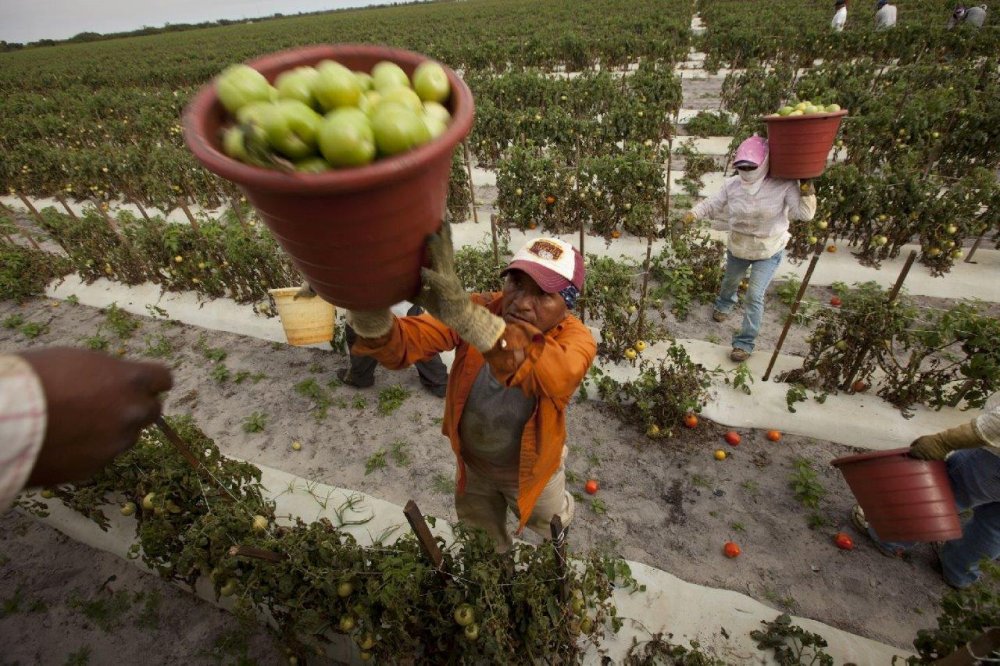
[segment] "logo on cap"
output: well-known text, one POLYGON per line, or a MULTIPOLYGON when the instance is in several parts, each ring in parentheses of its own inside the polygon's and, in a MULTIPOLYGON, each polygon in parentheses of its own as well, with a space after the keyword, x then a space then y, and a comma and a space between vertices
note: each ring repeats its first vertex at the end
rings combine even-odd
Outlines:
POLYGON ((563 253, 562 247, 550 241, 543 239, 538 239, 528 249, 528 251, 542 259, 552 261, 558 261, 563 253))

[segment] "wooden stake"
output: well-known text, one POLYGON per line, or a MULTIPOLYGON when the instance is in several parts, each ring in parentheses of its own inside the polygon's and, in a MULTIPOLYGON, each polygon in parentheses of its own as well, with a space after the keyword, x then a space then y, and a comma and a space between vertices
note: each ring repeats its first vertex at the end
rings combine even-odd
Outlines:
POLYGON ((818 252, 814 254, 805 274, 802 282, 791 307, 767 368, 761 380, 767 382, 774 366, 799 306, 811 279, 814 270, 820 256, 818 252))
MULTIPOLYGON (((918 254, 916 250, 911 251, 886 301, 887 306, 892 304, 896 299, 909 272, 918 254)), ((853 385, 855 377, 861 368, 869 350, 865 349, 859 353, 853 366, 847 376, 841 388, 849 393, 853 393, 853 385)))
POLYGON ((200 227, 191 212, 184 197, 178 197, 178 203, 187 217, 192 228, 196 234, 200 235, 200 227))
POLYGON ((563 581, 560 587, 561 595, 561 599, 564 603, 569 600, 569 587, 566 579, 567 567, 567 546, 568 528, 564 528, 561 519, 559 515, 554 515, 550 523, 550 532, 557 556, 556 567, 557 574, 563 581))
POLYGON ((30 200, 26 198, 23 194, 19 193, 18 192, 17 196, 35 218, 39 225, 44 228, 44 222, 42 217, 39 212, 35 207, 30 200))
POLYGON ((492 241, 494 260, 495 266, 500 267, 500 262, 497 231, 496 215, 491 213, 490 217, 492 241))
POLYGON ((471 203, 474 223, 479 224, 478 215, 471 164, 471 158, 467 139, 463 143, 464 154, 469 186, 471 203))
POLYGON ((407 503, 404 509, 404 514, 416 536, 423 553, 430 561, 435 570, 444 576, 443 561, 443 556, 437 543, 431 534, 426 522, 416 503, 411 499, 407 503))
MULTIPOLYGON (((194 455, 187 445, 165 419, 162 415, 156 419, 155 424, 168 440, 195 471, 200 473, 205 471, 201 463, 194 455)), ((218 482, 213 475, 207 474, 208 479, 213 486, 224 493, 222 497, 226 499, 231 499, 227 491, 218 482)))
POLYGON ((275 563, 280 562, 287 559, 287 555, 283 553, 279 553, 255 547, 242 545, 231 546, 228 552, 229 556, 234 557, 240 556, 249 557, 275 563))
POLYGON ((645 314, 645 306, 648 288, 652 248, 653 242, 651 234, 647 239, 647 248, 645 260, 643 265, 644 269, 638 312, 637 333, 637 339, 643 339, 645 314))
POLYGON ((247 224, 242 212, 239 206, 239 203, 234 198, 230 197, 230 202, 231 210, 233 210, 238 221, 241 226, 245 229, 248 229, 247 224))
MULTIPOLYGON (((580 246, 579 250, 582 256, 586 261, 585 248, 585 222, 581 215, 579 234, 580 238, 579 242, 580 246)), ((585 300, 583 305, 581 303, 580 316, 581 323, 586 323, 586 315, 585 300)), ((579 296, 584 296, 586 290, 586 286, 584 286, 584 289, 579 296)))
POLYGON ((984 231, 977 239, 970 250, 968 254, 964 260, 964 263, 977 263, 972 260, 975 253, 978 249, 984 238, 987 231, 984 231))
POLYGON ((68 204, 64 198, 60 193, 56 193, 55 196, 57 200, 63 207, 70 216, 75 220, 79 219, 76 214, 68 204))

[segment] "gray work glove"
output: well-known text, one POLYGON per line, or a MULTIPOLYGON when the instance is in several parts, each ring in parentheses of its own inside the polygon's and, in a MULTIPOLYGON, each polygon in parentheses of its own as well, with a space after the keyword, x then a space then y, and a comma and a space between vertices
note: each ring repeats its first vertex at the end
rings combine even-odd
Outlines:
POLYGON ((925 460, 944 460, 948 453, 954 450, 972 448, 978 448, 989 444, 980 437, 972 422, 968 423, 937 433, 920 437, 911 443, 909 454, 913 457, 925 460))
POLYGON ((465 340, 482 353, 492 349, 504 334, 505 324, 502 318, 492 314, 484 307, 473 303, 457 275, 454 266, 453 248, 449 221, 445 220, 439 232, 428 237, 427 244, 432 266, 421 270, 422 286, 420 295, 414 300, 433 316, 453 329, 465 340))

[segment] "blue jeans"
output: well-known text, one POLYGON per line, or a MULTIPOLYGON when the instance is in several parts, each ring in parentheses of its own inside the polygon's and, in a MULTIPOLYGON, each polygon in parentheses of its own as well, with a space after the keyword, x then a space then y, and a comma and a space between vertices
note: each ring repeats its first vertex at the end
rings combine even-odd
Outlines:
POLYGON ((727 250, 726 270, 723 279, 720 292, 714 306, 715 310, 727 314, 737 305, 737 294, 740 283, 749 268, 750 272, 749 285, 745 299, 745 312, 741 328, 732 341, 732 346, 752 353, 760 327, 764 309, 764 299, 766 290, 783 258, 784 250, 782 249, 770 258, 758 260, 740 259, 727 250))
MULTIPOLYGON (((939 552, 943 575, 946 582, 955 587, 964 588, 975 582, 980 576, 979 562, 983 559, 996 559, 1000 554, 1000 457, 982 448, 957 450, 946 459, 949 477, 955 495, 957 510, 972 509, 973 517, 964 525, 962 537, 944 543, 939 552)), ((869 528, 870 535, 884 547, 890 550, 908 550, 914 543, 880 541, 873 529, 869 528)))

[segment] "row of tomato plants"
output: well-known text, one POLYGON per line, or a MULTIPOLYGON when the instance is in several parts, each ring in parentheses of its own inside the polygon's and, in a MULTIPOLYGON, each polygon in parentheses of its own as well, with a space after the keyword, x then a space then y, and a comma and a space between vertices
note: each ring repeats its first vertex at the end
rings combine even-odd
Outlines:
POLYGON ((622 0, 554 0, 540 4, 532 0, 480 0, 474 3, 426 3, 421 6, 382 7, 351 11, 332 12, 130 38, 85 42, 0 54, 0 91, 5 93, 28 89, 44 94, 76 83, 92 89, 151 86, 178 89, 202 84, 227 65, 278 50, 309 44, 340 42, 383 44, 418 51, 464 71, 529 67, 586 69, 600 63, 602 67, 619 67, 644 57, 678 60, 687 50, 692 5, 686 0, 652 0, 638 4, 622 0))
POLYGON ((954 5, 928 0, 909 2, 898 8, 898 22, 892 30, 874 30, 874 8, 850 7, 845 31, 837 33, 832 30, 830 24, 834 9, 831 5, 820 3, 803 3, 796 0, 777 0, 769 6, 770 12, 760 12, 751 5, 734 0, 720 0, 699 7, 699 13, 707 27, 706 33, 697 39, 696 46, 706 53, 705 67, 714 71, 720 66, 743 67, 755 61, 791 60, 801 67, 809 67, 815 59, 844 62, 859 57, 892 58, 900 62, 961 60, 971 58, 992 57, 1000 46, 1000 31, 991 24, 980 30, 945 29, 954 5), (773 20, 779 14, 781 21, 773 20))
MULTIPOLYGON (((541 658, 579 664, 584 644, 599 644, 609 629, 615 633, 622 626, 611 597, 615 584, 636 585, 625 562, 598 553, 578 553, 565 567, 552 541, 536 546, 520 543, 501 555, 486 534, 456 525, 453 543, 436 538, 444 556, 441 572, 430 564, 413 534, 375 536, 373 546, 363 546, 342 526, 367 522, 357 497, 333 509, 339 524, 324 518, 309 524, 294 516, 277 515, 255 465, 226 458, 188 416, 168 419, 198 463, 197 471, 157 428, 144 431, 138 444, 87 482, 44 491, 43 497, 55 498, 107 530, 109 509, 136 518, 136 539, 129 552, 165 579, 192 586, 207 579, 217 598, 230 598, 239 616, 270 618, 292 661, 324 652, 336 633, 345 634, 356 644, 359 658, 388 664, 402 659, 433 665, 446 657, 465 664, 478 662, 530 664, 541 658), (272 555, 268 559, 247 556, 233 550, 234 545, 272 555)), ((26 510, 46 515, 46 504, 30 494, 19 501, 26 510)))
POLYGON ((784 379, 822 393, 848 389, 858 392, 873 390, 880 396, 904 411, 917 403, 936 409, 964 402, 966 408, 981 408, 988 397, 1000 389, 1000 321, 986 308, 973 302, 961 302, 946 309, 922 307, 904 295, 891 300, 887 292, 875 283, 869 282, 849 287, 841 282, 834 285, 836 307, 818 307, 813 302, 806 308, 813 327, 808 338, 810 346, 801 368, 787 373, 784 379))

